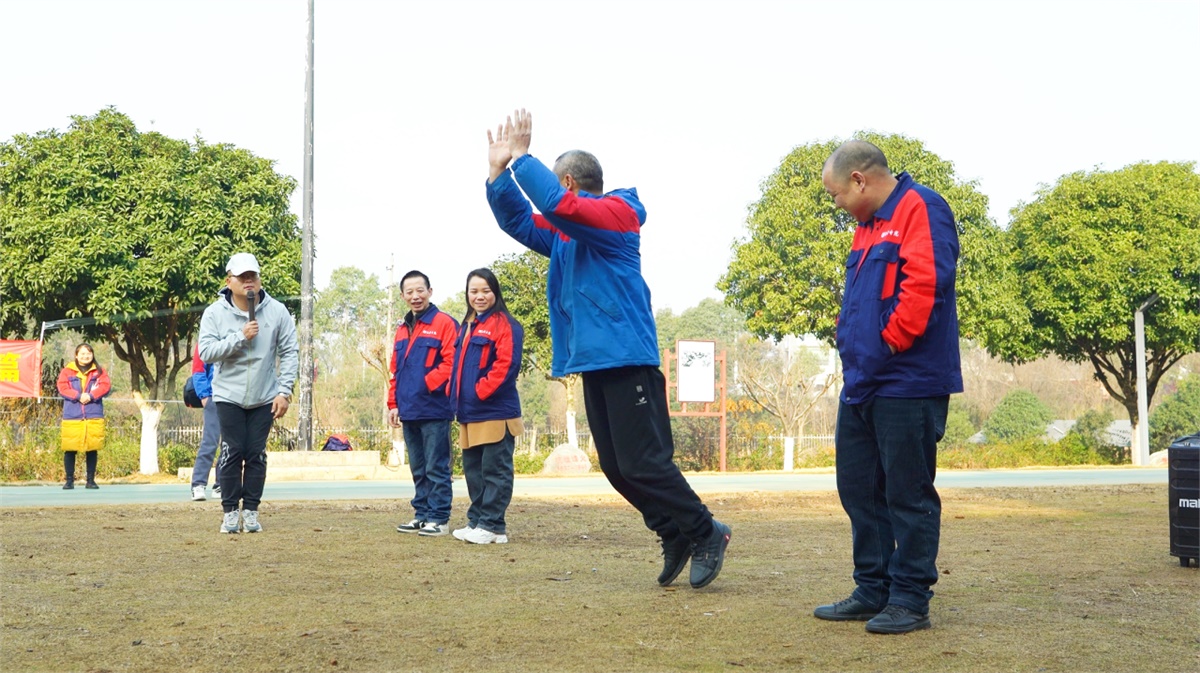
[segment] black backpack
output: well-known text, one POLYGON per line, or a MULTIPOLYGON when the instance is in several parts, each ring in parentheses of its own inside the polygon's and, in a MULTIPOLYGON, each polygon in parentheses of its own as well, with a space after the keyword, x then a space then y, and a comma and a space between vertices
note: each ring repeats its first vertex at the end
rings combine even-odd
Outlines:
POLYGON ((195 390, 193 379, 190 375, 186 380, 183 391, 183 400, 186 407, 193 408, 203 408, 203 405, 195 390))

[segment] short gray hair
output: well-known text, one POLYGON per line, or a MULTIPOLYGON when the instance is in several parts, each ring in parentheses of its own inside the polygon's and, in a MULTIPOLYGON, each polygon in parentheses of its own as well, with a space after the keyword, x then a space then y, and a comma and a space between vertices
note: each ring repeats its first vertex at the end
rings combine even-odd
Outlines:
POLYGON ((579 150, 570 150, 557 158, 553 171, 561 179, 569 173, 582 190, 598 196, 603 194, 603 174, 601 166, 595 156, 585 151, 579 150))

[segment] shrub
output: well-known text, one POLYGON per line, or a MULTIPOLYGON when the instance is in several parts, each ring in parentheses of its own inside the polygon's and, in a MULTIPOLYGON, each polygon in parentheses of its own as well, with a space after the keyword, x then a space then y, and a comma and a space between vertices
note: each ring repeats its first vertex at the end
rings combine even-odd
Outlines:
POLYGON ((988 442, 1010 442, 1031 439, 1041 436, 1052 419, 1052 413, 1049 407, 1039 400, 1032 392, 1025 390, 1014 390, 1003 398, 984 424, 983 429, 988 442))
POLYGON ((963 409, 950 408, 947 416, 945 432, 941 443, 946 446, 960 446, 965 445, 968 439, 977 432, 971 421, 969 413, 963 409))
POLYGON ((1176 392, 1165 399, 1150 415, 1149 423, 1151 451, 1159 451, 1167 449, 1174 440, 1180 437, 1200 432, 1200 376, 1193 374, 1179 381, 1176 392))

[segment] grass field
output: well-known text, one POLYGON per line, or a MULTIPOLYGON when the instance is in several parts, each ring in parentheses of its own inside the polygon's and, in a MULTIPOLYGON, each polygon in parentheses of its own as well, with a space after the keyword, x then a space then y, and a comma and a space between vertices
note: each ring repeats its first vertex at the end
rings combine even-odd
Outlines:
MULTIPOLYGON (((448 537, 428 539, 396 534, 393 527, 411 514, 406 502, 264 502, 262 534, 219 536, 220 506, 210 501, 138 508, 0 509, 0 648, 5 671, 668 671, 1200 671, 1200 576, 1168 555, 1166 486, 945 490, 939 581, 931 611, 934 629, 902 636, 868 635, 860 623, 829 623, 811 617, 813 606, 845 597, 850 591, 849 525, 833 493, 745 494, 706 498, 711 509, 734 529, 725 569, 712 586, 692 591, 684 577, 668 590, 654 584, 660 563, 654 539, 631 508, 615 497, 515 501, 509 511, 510 545, 471 546, 448 537)), ((456 501, 454 524, 461 525, 465 502, 456 501)))

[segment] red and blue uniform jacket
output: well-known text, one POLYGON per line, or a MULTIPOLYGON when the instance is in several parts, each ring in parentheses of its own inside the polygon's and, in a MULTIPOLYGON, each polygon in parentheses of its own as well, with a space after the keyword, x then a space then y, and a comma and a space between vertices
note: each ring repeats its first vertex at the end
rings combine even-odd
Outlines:
POLYGON ((212 389, 211 385, 212 379, 213 365, 205 363, 201 358, 199 354, 199 345, 197 344, 194 350, 192 362, 192 378, 193 386, 197 396, 201 400, 212 397, 212 389))
POLYGON ((842 362, 844 385, 840 399, 847 404, 861 404, 876 396, 910 398, 939 396, 963 391, 955 285, 959 243, 953 214, 944 199, 931 189, 915 183, 907 173, 901 173, 895 189, 870 222, 859 222, 846 265, 845 290, 835 338, 842 362))
POLYGON ((523 155, 487 187, 488 202, 501 229, 528 248, 550 258, 547 293, 553 350, 551 369, 552 376, 638 365, 660 365, 657 337, 649 291, 641 272, 640 231, 647 217, 635 189, 619 189, 598 197, 581 191, 576 195, 563 188, 556 175, 533 156, 523 155), (529 201, 541 214, 534 214, 529 201))
POLYGON ((481 314, 477 320, 462 325, 456 339, 451 395, 457 418, 461 424, 493 420, 507 420, 521 417, 521 408, 517 388, 517 377, 521 368, 524 334, 522 325, 507 313, 493 309, 481 314))
POLYGON ((449 420, 454 417, 448 390, 453 362, 458 322, 432 305, 413 323, 414 334, 410 335, 407 320, 399 324, 395 336, 387 404, 390 409, 397 409, 400 421, 449 420))
POLYGON ((111 383, 108 373, 93 363, 86 373, 86 384, 81 380, 79 370, 74 362, 70 362, 61 370, 57 380, 57 390, 64 400, 63 413, 63 421, 95 419, 104 418, 103 399, 111 390, 111 383), (81 395, 86 391, 92 398, 86 405, 80 402, 81 395))

